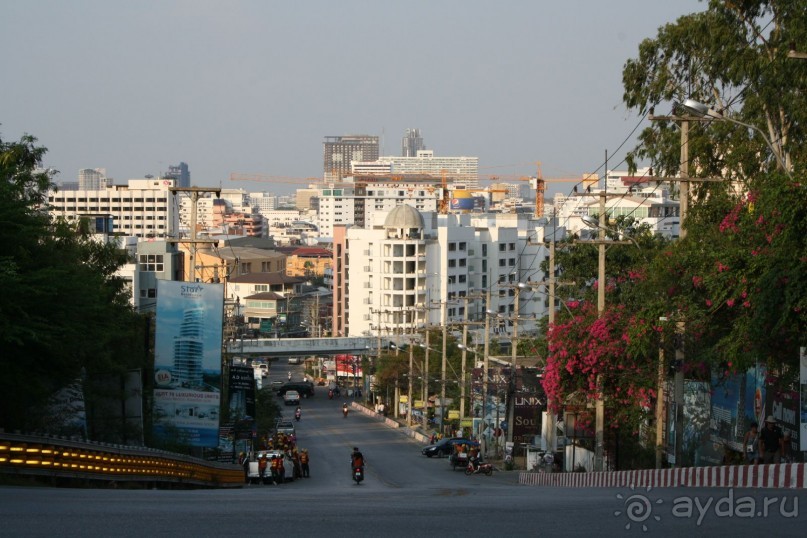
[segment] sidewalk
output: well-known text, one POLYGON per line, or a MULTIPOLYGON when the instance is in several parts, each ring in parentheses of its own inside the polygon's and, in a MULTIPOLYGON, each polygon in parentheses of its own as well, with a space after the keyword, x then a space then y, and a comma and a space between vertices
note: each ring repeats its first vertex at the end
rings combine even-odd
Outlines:
MULTIPOLYGON (((430 440, 430 432, 425 434, 419 426, 413 426, 410 430, 404 418, 392 418, 381 415, 357 402, 351 402, 352 408, 368 416, 375 418, 384 422, 391 428, 399 429, 404 434, 425 445, 429 444, 430 440)), ((493 465, 497 475, 504 477, 515 485, 520 484, 519 479, 520 474, 524 469, 505 470, 504 461, 502 457, 496 458, 489 456, 484 460, 493 465)))

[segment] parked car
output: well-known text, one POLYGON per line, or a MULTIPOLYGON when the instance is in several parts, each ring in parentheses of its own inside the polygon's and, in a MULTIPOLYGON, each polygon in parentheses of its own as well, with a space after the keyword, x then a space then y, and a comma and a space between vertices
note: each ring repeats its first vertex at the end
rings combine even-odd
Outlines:
POLYGON ((455 451, 454 447, 459 444, 464 444, 478 446, 478 442, 462 437, 456 437, 452 438, 444 438, 435 444, 426 446, 421 450, 422 454, 428 457, 446 457, 452 455, 455 451))
POLYGON ((299 405, 300 401, 300 395, 297 391, 293 390, 286 390, 283 395, 285 405, 299 405))
POLYGON ((306 398, 310 397, 314 395, 314 384, 309 381, 293 381, 284 383, 278 390, 278 396, 284 396, 287 390, 295 390, 301 397, 306 398))
POLYGON ((276 450, 260 451, 255 454, 255 460, 249 462, 248 471, 248 479, 251 484, 257 484, 260 480, 258 459, 265 456, 269 461, 264 476, 264 483, 271 483, 271 471, 270 466, 272 457, 277 457, 282 458, 284 465, 286 482, 293 480, 293 465, 284 455, 282 451, 276 450))

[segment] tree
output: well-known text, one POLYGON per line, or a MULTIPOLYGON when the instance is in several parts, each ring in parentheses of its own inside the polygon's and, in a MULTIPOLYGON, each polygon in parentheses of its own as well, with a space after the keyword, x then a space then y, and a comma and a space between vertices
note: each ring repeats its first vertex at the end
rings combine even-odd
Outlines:
MULTIPOLYGON (((665 103, 694 98, 739 121, 752 125, 767 135, 724 121, 691 123, 689 140, 690 176, 723 176, 725 182, 694 184, 693 203, 686 222, 687 237, 668 251, 666 271, 650 273, 656 287, 655 300, 666 301, 669 314, 687 322, 687 358, 711 366, 742 368, 757 361, 794 364, 805 341, 805 234, 804 184, 807 113, 807 63, 786 58, 790 45, 807 43, 807 13, 801 0, 751 0, 743 2, 710 1, 707 11, 683 17, 640 45, 638 58, 626 62, 623 75, 625 105, 644 113, 665 103), (777 169, 781 159, 790 173, 777 169)), ((662 175, 675 175, 680 167, 680 138, 674 121, 660 121, 644 131, 630 159, 649 158, 662 175)), ((673 113, 685 114, 681 107, 673 107, 673 113)))
POLYGON ((0 259, 0 272, 5 282, 0 298, 0 346, 4 350, 0 359, 0 427, 32 431, 41 427, 47 399, 56 391, 81 377, 125 371, 129 367, 142 365, 144 360, 142 330, 143 324, 129 305, 123 281, 113 276, 122 260, 121 255, 112 245, 103 245, 80 235, 65 222, 52 222, 43 210, 52 172, 38 169, 46 149, 36 146, 36 139, 26 135, 17 142, 6 143, 0 140, 0 244, 4 245, 0 259))
MULTIPOLYGON (((790 44, 807 42, 807 18, 802 0, 750 0, 739 2, 711 0, 706 11, 685 16, 659 29, 658 36, 641 42, 638 58, 627 60, 623 71, 624 101, 627 106, 644 114, 670 102, 676 103, 690 98, 709 104, 716 110, 757 127, 766 134, 782 160, 803 170, 807 98, 803 91, 807 78, 807 63, 787 59, 790 44)), ((716 122, 696 128, 690 134, 690 149, 699 176, 723 175, 744 181, 761 171, 775 169, 776 163, 765 141, 754 131, 724 122, 716 122)), ((660 122, 640 134, 640 144, 630 155, 631 161, 648 157, 660 173, 673 176, 680 167, 680 139, 673 122, 660 122)), ((697 193, 705 195, 709 188, 700 188, 697 193)))

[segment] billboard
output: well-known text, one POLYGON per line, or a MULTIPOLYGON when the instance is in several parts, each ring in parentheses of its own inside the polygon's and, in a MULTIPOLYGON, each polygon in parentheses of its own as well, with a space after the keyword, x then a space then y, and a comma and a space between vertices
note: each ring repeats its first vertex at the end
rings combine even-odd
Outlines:
POLYGON ((216 447, 218 442, 221 376, 222 326, 223 308, 223 285, 174 281, 158 280, 155 343, 153 431, 155 439, 171 441, 198 447, 216 447))

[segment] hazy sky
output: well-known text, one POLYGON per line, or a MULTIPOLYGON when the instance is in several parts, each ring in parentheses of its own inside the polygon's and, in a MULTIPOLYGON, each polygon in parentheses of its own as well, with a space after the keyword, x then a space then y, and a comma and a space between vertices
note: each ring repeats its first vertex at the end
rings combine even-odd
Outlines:
POLYGON ((610 168, 616 168, 633 142, 617 150, 639 122, 622 104, 621 70, 627 59, 636 57, 639 43, 682 15, 707 9, 698 0, 522 0, 500 1, 454 0, 247 0, 241 1, 3 0, 0 21, 0 138, 9 142, 28 132, 49 149, 44 164, 60 170, 59 180, 76 181, 78 169, 103 167, 117 182, 163 172, 170 164, 189 163, 193 185, 236 187, 287 193, 297 186, 229 182, 231 171, 300 178, 322 177, 322 144, 324 136, 366 134, 382 136, 382 155, 398 154, 404 129, 420 127, 426 146, 440 156, 479 156, 480 175, 534 175, 536 161, 541 161, 544 178, 573 177, 600 169, 607 149, 610 168))

